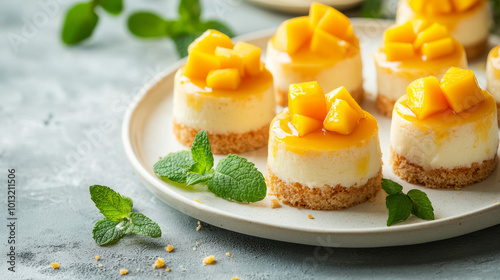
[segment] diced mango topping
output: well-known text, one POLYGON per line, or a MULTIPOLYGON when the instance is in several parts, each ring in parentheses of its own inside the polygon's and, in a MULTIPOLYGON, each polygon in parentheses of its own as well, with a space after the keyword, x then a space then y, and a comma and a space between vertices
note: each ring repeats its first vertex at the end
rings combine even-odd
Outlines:
POLYGON ((409 0, 409 4, 412 9, 416 12, 421 13, 432 15, 439 14, 448 14, 454 12, 463 12, 473 7, 479 0, 419 0, 409 0))
POLYGON ((340 38, 344 38, 346 31, 351 24, 349 18, 337 10, 332 8, 327 10, 322 18, 318 23, 317 27, 326 31, 335 36, 340 38))
POLYGON ((221 47, 217 47, 215 50, 215 57, 219 58, 221 68, 233 68, 238 69, 242 78, 245 74, 243 60, 242 58, 235 50, 221 47))
POLYGON ((408 98, 407 105, 415 114, 418 119, 422 120, 433 114, 446 110, 449 106, 448 102, 447 102, 439 85, 438 79, 430 75, 429 77, 421 78, 411 82, 407 89, 408 98))
POLYGON ((413 45, 409 43, 394 43, 390 42, 392 43, 386 43, 385 48, 385 52, 387 56, 387 60, 390 61, 394 61, 407 59, 412 57, 415 56, 415 53, 413 45))
POLYGON ((325 57, 340 57, 338 58, 344 57, 347 51, 347 42, 336 37, 321 29, 316 28, 314 32, 312 38, 310 47, 311 51, 325 57))
POLYGON ((311 4, 309 12, 309 16, 310 24, 312 27, 316 27, 319 22, 323 17, 326 12, 330 9, 332 9, 331 7, 326 5, 315 2, 316 3, 311 4))
POLYGON ((432 24, 430 21, 423 19, 415 19, 410 21, 413 27, 415 34, 417 34, 427 28, 432 24))
POLYGON ((384 34, 384 41, 386 42, 413 43, 416 37, 416 36, 412 22, 409 21, 401 25, 395 25, 387 29, 384 34))
POLYGON ((204 52, 210 54, 214 54, 216 47, 233 48, 233 44, 228 36, 220 32, 215 30, 209 29, 191 43, 188 48, 188 52, 189 54, 195 50, 204 52))
POLYGON ((323 121, 327 113, 326 101, 324 92, 316 81, 310 82, 296 84, 292 84, 289 86, 288 101, 289 112, 292 116, 295 114, 303 115, 321 121, 323 121))
POLYGON ((290 54, 294 53, 302 47, 311 36, 311 32, 310 25, 308 17, 297 17, 285 21, 279 26, 278 30, 274 39, 274 43, 277 49, 283 50, 290 54))
POLYGON ((247 43, 243 42, 239 42, 234 46, 234 50, 241 56, 243 60, 243 64, 245 72, 245 75, 254 76, 258 75, 261 71, 261 62, 260 58, 261 56, 261 52, 260 48, 259 48, 254 45, 247 43))
POLYGON ((463 69, 456 67, 451 67, 445 74, 441 80, 440 86, 446 99, 453 110, 457 113, 464 111, 483 101, 485 98, 475 76, 473 71, 469 69, 463 69))
POLYGON ((237 89, 241 81, 240 73, 237 69, 231 68, 229 69, 225 69, 211 70, 208 75, 206 81, 208 87, 216 89, 220 89, 233 90, 237 89))
POLYGON ((330 110, 330 109, 332 105, 336 100, 337 99, 341 99, 347 102, 351 108, 352 108, 359 113, 360 118, 365 118, 366 116, 365 112, 354 99, 343 85, 340 87, 335 89, 326 94, 327 109, 330 110))
POLYGON ((295 114, 292 118, 291 122, 297 131, 299 137, 302 137, 314 131, 319 129, 323 126, 322 122, 316 119, 308 117, 303 115, 295 114))
POLYGON ((448 37, 449 37, 449 33, 447 28, 445 26, 435 23, 432 25, 418 34, 416 39, 413 44, 414 44, 415 49, 420 49, 424 43, 432 42, 438 40, 448 37))
POLYGON ((427 43, 424 43, 422 47, 422 54, 425 56, 426 60, 439 58, 445 56, 454 52, 455 50, 455 43, 453 38, 449 37, 447 38, 446 38, 431 42, 427 43))
POLYGON ((219 59, 214 56, 198 50, 193 50, 189 55, 187 61, 185 71, 185 75, 190 78, 199 79, 205 79, 208 73, 213 69, 219 69, 220 65, 219 59))
POLYGON ((336 99, 334 103, 332 104, 328 113, 322 125, 329 131, 335 132, 346 135, 350 134, 355 129, 359 122, 360 117, 357 111, 349 106, 349 104, 344 100, 340 99, 336 99))
POLYGON ((414 11, 421 12, 424 10, 425 4, 425 0, 409 0, 409 4, 410 6, 414 11))
POLYGON ((426 4, 424 8, 425 13, 429 15, 446 14, 448 14, 452 12, 452 7, 449 1, 447 0, 441 0, 437 1, 426 1, 426 4))
POLYGON ((462 12, 467 10, 473 6, 479 1, 477 0, 451 0, 453 6, 457 11, 462 12))

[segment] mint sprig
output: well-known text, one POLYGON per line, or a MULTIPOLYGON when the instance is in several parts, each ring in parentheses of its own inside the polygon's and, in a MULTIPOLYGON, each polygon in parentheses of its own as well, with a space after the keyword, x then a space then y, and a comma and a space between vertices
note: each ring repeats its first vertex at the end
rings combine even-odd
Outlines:
POLYGON ((174 182, 181 183, 188 185, 193 185, 201 183, 206 183, 208 190, 218 196, 228 200, 233 200, 246 203, 259 201, 265 198, 267 190, 264 177, 254 164, 241 157, 232 154, 220 161, 214 170, 214 159, 211 150, 208 136, 206 130, 198 132, 191 148, 191 153, 185 151, 176 153, 172 153, 158 161, 153 167, 155 173, 174 182))
POLYGON ((407 194, 402 193, 403 187, 399 184, 389 179, 382 179, 382 188, 388 195, 386 198, 386 206, 389 212, 387 223, 387 227, 396 223, 404 221, 412 214, 424 220, 434 220, 434 210, 431 202, 425 193, 416 189, 409 190, 407 194))
POLYGON ((161 230, 157 223, 140 213, 136 212, 131 212, 133 204, 132 199, 121 195, 108 187, 99 185, 94 185, 89 187, 92 200, 105 218, 97 222, 94 227, 92 234, 94 239, 98 245, 105 245, 115 242, 121 238, 129 231, 132 233, 148 236, 155 238, 161 236, 161 230))

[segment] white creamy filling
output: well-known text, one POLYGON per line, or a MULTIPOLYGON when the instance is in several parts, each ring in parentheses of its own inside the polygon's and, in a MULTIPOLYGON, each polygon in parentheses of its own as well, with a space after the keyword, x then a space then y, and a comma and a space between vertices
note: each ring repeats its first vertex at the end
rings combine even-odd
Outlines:
POLYGON ((200 93, 188 93, 179 82, 180 71, 176 73, 174 84, 173 111, 174 119, 179 123, 199 130, 204 129, 212 133, 222 134, 235 133, 244 133, 257 130, 269 125, 276 113, 275 109, 274 92, 272 84, 263 92, 251 94, 247 98, 235 97, 223 97, 200 93))
POLYGON ((377 133, 364 145, 360 147, 353 146, 352 148, 340 150, 336 152, 326 151, 316 151, 304 154, 298 154, 287 149, 284 143, 277 141, 271 129, 270 141, 268 148, 268 166, 275 175, 282 180, 288 183, 299 183, 305 186, 319 188, 327 186, 325 185, 334 186, 338 184, 344 187, 359 186, 366 184, 368 180, 376 176, 381 168, 381 153, 378 135, 377 133))

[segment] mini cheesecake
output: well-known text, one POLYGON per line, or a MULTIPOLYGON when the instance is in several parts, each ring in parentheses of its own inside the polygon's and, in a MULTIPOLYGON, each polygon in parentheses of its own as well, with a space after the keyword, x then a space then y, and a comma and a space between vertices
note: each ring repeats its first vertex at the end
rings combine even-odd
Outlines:
POLYGON ((301 208, 331 210, 351 207, 374 198, 381 187, 382 164, 378 133, 378 124, 374 117, 362 109, 350 95, 345 87, 338 88, 325 95, 316 81, 290 85, 288 107, 278 114, 271 123, 268 150, 268 172, 266 176, 267 185, 282 203, 301 208))
MULTIPOLYGON (((488 56, 486 69, 487 81, 487 89, 492 96, 493 96, 495 100, 497 105, 497 112, 500 112, 498 108, 500 108, 500 44, 490 51, 488 56)), ((500 125, 500 114, 499 117, 498 115, 500 125)))
POLYGON ((489 29, 492 23, 490 7, 487 0, 400 0, 398 6, 396 17, 396 22, 400 24, 413 19, 424 19, 444 25, 450 30, 452 36, 458 40, 465 48, 468 59, 473 59, 478 57, 485 52, 488 44, 489 29))
POLYGON ((287 106, 288 86, 293 83, 316 81, 327 91, 331 90, 340 86, 345 86, 357 102, 361 102, 364 97, 362 71, 362 65, 358 39, 353 32, 353 28, 348 18, 340 12, 331 7, 315 3, 311 5, 309 15, 290 19, 283 22, 278 29, 277 33, 269 40, 267 48, 266 65, 273 75, 277 103, 282 106, 287 106))
POLYGON ((258 47, 242 42, 233 45, 229 37, 215 30, 208 30, 189 46, 189 54, 186 65, 180 68, 175 75, 174 84, 173 111, 173 131, 179 141, 186 146, 191 146, 196 134, 201 130, 206 130, 210 141, 212 152, 217 154, 240 153, 257 149, 266 145, 269 133, 268 128, 271 121, 275 115, 275 106, 273 86, 273 77, 260 60, 261 52, 258 47))
POLYGON ((414 20, 398 25, 394 25, 386 30, 384 36, 384 43, 377 51, 374 56, 376 68, 378 90, 377 101, 377 108, 384 115, 390 117, 392 113, 394 104, 401 96, 405 94, 407 86, 414 80, 422 77, 431 76, 436 76, 439 80, 445 72, 452 66, 467 68, 467 59, 464 49, 460 43, 450 36, 446 27, 436 23, 432 24, 424 20, 414 20))
POLYGON ((494 98, 486 91, 480 89, 472 70, 468 70, 452 67, 444 76, 441 82, 432 76, 416 80, 409 85, 407 94, 400 98, 395 105, 392 120, 390 136, 391 148, 391 164, 394 171, 401 178, 411 183, 421 184, 430 188, 453 188, 458 189, 485 179, 493 172, 497 164, 498 133, 497 108, 494 98))

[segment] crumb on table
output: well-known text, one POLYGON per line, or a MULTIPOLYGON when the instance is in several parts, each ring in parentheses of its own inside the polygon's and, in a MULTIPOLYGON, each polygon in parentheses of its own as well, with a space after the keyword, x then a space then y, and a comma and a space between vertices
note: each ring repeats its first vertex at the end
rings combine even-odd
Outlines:
POLYGON ((128 274, 129 270, 128 272, 128 269, 120 269, 120 275, 124 275, 128 274))
POLYGON ((225 255, 228 257, 232 257, 232 255, 228 252, 227 251, 225 255))
POLYGON ((232 277, 231 280, 240 280, 238 276, 234 276, 236 277, 232 277))
POLYGON ((166 269, 167 272, 170 272, 171 270, 170 266, 169 268, 168 266, 166 269))
POLYGON ((273 209, 281 207, 281 205, 277 199, 272 199, 271 202, 271 208, 273 209))
POLYGON ((170 244, 166 246, 165 249, 167 252, 172 252, 174 249, 173 245, 170 244))
POLYGON ((59 269, 60 265, 59 263, 54 262, 50 264, 53 269, 56 270, 54 269, 59 269))
POLYGON ((314 219, 314 218, 310 213, 308 216, 309 219, 314 219))
POLYGON ((196 229, 196 231, 199 231, 200 230, 202 226, 200 221, 197 222, 198 225, 196 229))
POLYGON ((103 265, 102 264, 98 264, 98 267, 103 267, 103 265))
POLYGON ((100 256, 96 255, 95 258, 98 262, 100 260, 100 256))
POLYGON ((215 256, 213 255, 212 255, 205 257, 203 260, 203 265, 212 265, 216 263, 215 258, 215 256))
POLYGON ((163 268, 165 263, 164 259, 162 258, 158 258, 153 265, 153 268, 163 268))

